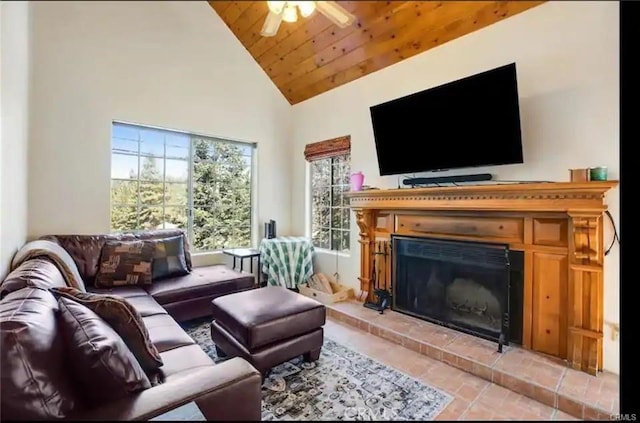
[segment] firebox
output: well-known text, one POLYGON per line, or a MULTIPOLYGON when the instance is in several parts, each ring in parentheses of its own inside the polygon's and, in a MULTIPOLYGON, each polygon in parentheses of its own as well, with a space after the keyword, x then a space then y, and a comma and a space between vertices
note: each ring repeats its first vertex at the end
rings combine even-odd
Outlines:
POLYGON ((523 271, 524 265, 523 252, 510 250, 508 245, 502 244, 445 240, 422 237, 394 236, 392 237, 393 267, 392 294, 392 309, 396 311, 498 342, 500 350, 510 342, 522 344, 523 271))

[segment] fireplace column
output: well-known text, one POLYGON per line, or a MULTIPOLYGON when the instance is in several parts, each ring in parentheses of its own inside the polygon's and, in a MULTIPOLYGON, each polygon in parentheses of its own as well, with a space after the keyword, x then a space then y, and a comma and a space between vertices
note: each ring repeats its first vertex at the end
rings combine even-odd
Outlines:
POLYGON ((603 228, 601 212, 575 212, 569 211, 570 222, 569 229, 569 259, 568 314, 567 318, 568 326, 568 345, 567 357, 572 367, 595 375, 598 370, 602 370, 603 362, 603 258, 603 228))
POLYGON ((374 240, 373 229, 373 211, 369 209, 354 209, 357 223, 359 230, 360 257, 360 278, 359 276, 361 292, 368 292, 364 302, 373 300, 373 292, 370 291, 372 254, 371 248, 374 240))

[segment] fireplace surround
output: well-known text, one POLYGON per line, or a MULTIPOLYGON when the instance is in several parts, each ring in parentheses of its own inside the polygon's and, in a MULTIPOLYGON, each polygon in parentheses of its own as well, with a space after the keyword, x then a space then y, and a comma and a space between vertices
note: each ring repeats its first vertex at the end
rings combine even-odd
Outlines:
MULTIPOLYGON (((607 207, 604 201, 606 192, 617 186, 618 181, 590 181, 586 182, 507 183, 381 190, 377 189, 347 193, 359 230, 360 258, 360 286, 367 301, 374 300, 370 291, 374 243, 382 241, 390 242, 393 236, 425 237, 446 240, 470 241, 508 245, 510 251, 519 251, 523 257, 522 318, 522 347, 565 359, 571 367, 595 374, 602 369, 603 303, 603 214, 607 207)), ((386 289, 390 290, 392 264, 384 264, 386 289)), ((509 328, 517 324, 511 318, 509 328)))

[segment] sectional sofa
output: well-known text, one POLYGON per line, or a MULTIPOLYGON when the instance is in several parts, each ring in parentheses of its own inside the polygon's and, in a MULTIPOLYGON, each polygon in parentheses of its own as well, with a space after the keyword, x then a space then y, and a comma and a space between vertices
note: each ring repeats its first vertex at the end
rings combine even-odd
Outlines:
MULTIPOLYGON (((212 298, 254 288, 254 275, 236 272, 222 265, 194 268, 185 236, 185 254, 190 273, 186 275, 157 281, 148 286, 125 286, 106 289, 94 288, 93 283, 99 264, 100 251, 107 240, 159 239, 183 234, 175 229, 118 234, 80 235, 54 235, 41 238, 56 243, 69 253, 88 292, 107 293, 123 297, 139 312, 153 344, 162 358, 162 383, 97 407, 87 407, 83 402, 83 393, 67 370, 69 364, 58 328, 58 302, 48 288, 66 286, 66 281, 59 265, 47 257, 34 256, 20 263, 0 284, 1 401, 0 418, 4 420, 29 419, 147 420, 189 402, 195 402, 208 420, 260 420, 261 396, 261 377, 254 367, 241 358, 234 358, 216 365, 177 322, 210 316, 212 298)), ((100 381, 96 380, 93 389, 101 390, 100 381)))

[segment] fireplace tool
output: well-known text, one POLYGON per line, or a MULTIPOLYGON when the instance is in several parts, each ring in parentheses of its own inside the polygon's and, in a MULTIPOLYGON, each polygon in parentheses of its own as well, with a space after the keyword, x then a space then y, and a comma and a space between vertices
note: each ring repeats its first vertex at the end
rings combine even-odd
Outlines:
POLYGON ((372 272, 372 276, 370 280, 370 293, 372 290, 377 301, 373 302, 366 302, 364 305, 365 307, 379 311, 381 315, 386 308, 390 307, 391 299, 391 293, 386 288, 386 266, 383 268, 381 264, 376 270, 377 257, 382 257, 382 263, 386 264, 386 260, 389 253, 387 250, 388 243, 383 241, 380 242, 376 241, 374 245, 372 272))

